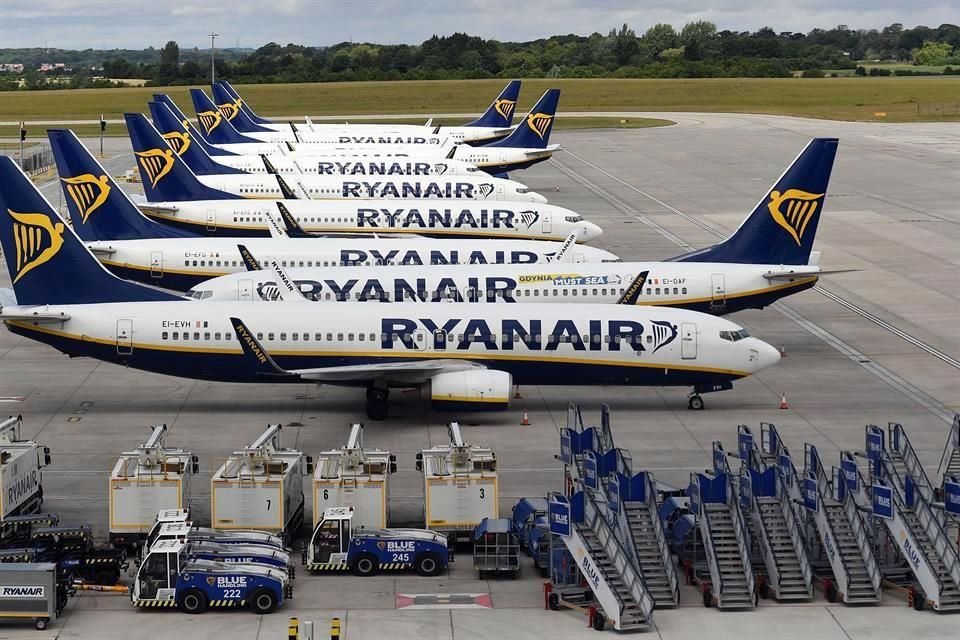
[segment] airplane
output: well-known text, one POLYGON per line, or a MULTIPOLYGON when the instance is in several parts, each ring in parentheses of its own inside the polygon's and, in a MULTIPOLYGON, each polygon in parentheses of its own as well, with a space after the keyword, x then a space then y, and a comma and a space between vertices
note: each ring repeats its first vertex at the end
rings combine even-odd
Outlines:
MULTIPOLYGON (((244 141, 238 133, 229 144, 215 144, 215 140, 205 139, 210 144, 237 154, 256 155, 296 154, 316 155, 316 149, 323 149, 322 154, 338 155, 342 153, 372 155, 398 154, 406 157, 438 159, 443 158, 463 161, 476 166, 493 175, 500 175, 509 171, 523 169, 548 159, 561 146, 549 144, 549 138, 561 90, 551 89, 544 93, 535 105, 508 137, 480 147, 453 144, 433 145, 409 145, 363 144, 356 141, 361 138, 347 136, 341 145, 300 145, 288 142, 284 145, 244 141)), ((166 103, 183 123, 186 119, 169 97, 159 94, 153 99, 166 103)))
POLYGON ((194 379, 229 382, 318 383, 366 388, 368 416, 378 420, 388 417, 390 388, 427 388, 436 408, 504 409, 508 406, 513 384, 692 386, 689 408, 703 408, 702 393, 732 388, 733 383, 779 362, 780 352, 731 321, 681 309, 616 305, 427 305, 416 303, 374 305, 342 303, 334 313, 318 313, 316 303, 288 304, 280 314, 270 304, 239 302, 198 302, 118 278, 100 264, 11 158, 0 158, 0 241, 18 304, 0 309, 0 318, 13 334, 45 343, 72 357, 86 357, 146 371, 194 379))
MULTIPOLYGON (((146 190, 151 201, 139 204, 140 210, 160 222, 201 235, 220 236, 269 236, 273 227, 269 217, 289 216, 299 235, 349 233, 355 235, 417 235, 433 237, 458 237, 562 240, 573 232, 581 243, 593 240, 603 232, 599 227, 570 210, 552 205, 535 205, 524 203, 499 203, 495 206, 467 200, 450 201, 432 200, 275 200, 235 198, 221 199, 221 193, 202 184, 184 163, 171 154, 174 167, 146 190)), ((49 130, 48 135, 68 202, 83 212, 94 205, 102 193, 121 189, 70 130, 49 130)), ((130 239, 107 235, 96 239, 130 239)), ((136 215, 102 213, 98 215, 136 215)))
POLYGON ((761 309, 777 300, 813 287, 823 273, 837 273, 809 263, 838 143, 837 139, 821 138, 811 140, 730 237, 711 248, 657 262, 586 263, 573 265, 513 264, 454 265, 442 268, 411 266, 370 266, 360 274, 350 267, 291 268, 282 277, 270 269, 239 272, 206 281, 187 292, 187 296, 205 300, 231 300, 288 301, 282 286, 290 281, 297 290, 292 297, 317 301, 444 302, 611 304, 671 306, 720 315, 752 308, 761 309))
MULTIPOLYGON (((512 129, 513 114, 519 96, 521 81, 511 80, 480 118, 459 126, 436 126, 433 131, 435 135, 445 135, 454 141, 472 144, 482 144, 507 136, 512 129)), ((241 134, 251 135, 273 131, 290 132, 302 126, 312 131, 327 131, 344 128, 344 124, 330 123, 279 124, 260 118, 255 120, 251 116, 252 110, 227 81, 220 81, 212 86, 214 100, 219 111, 241 134)), ((374 124, 361 123, 348 125, 353 131, 355 126, 365 129, 424 131, 430 129, 429 125, 374 124)))
MULTIPOLYGON (((481 174, 480 176, 387 176, 301 175, 296 177, 296 183, 302 190, 300 197, 311 199, 407 199, 412 198, 528 202, 547 203, 546 198, 518 182, 481 174)), ((157 183, 166 177, 175 164, 182 161, 144 115, 128 113, 125 118, 147 198, 155 200, 157 183)), ((212 174, 197 176, 198 180, 226 199, 243 198, 289 199, 298 197, 295 193, 285 191, 282 181, 275 175, 241 174, 212 174)))
MULTIPOLYGON (((127 195, 89 154, 65 153, 68 149, 84 149, 73 133, 68 131, 51 131, 50 136, 74 230, 109 269, 124 278, 177 290, 185 291, 208 279, 245 269, 244 257, 238 249, 235 237, 205 237, 146 218, 127 195)), ((352 266, 377 264, 479 264, 491 262, 551 262, 566 243, 540 240, 458 239, 438 239, 416 236, 380 237, 372 233, 361 236, 354 234, 326 237, 309 237, 290 219, 284 219, 285 226, 294 228, 300 237, 275 238, 271 237, 247 238, 244 242, 254 255, 275 259, 285 266, 352 266)), ((570 261, 619 260, 617 256, 601 249, 578 244, 568 252, 570 261)), ((268 225, 272 212, 262 211, 260 225, 268 225)))
POLYGON ((245 142, 258 141, 268 143, 298 142, 307 145, 323 145, 340 143, 345 139, 357 139, 368 144, 399 144, 432 146, 444 144, 448 142, 459 143, 451 138, 433 133, 433 129, 406 125, 383 125, 376 127, 369 125, 339 125, 317 131, 292 127, 285 131, 268 130, 252 133, 240 133, 229 120, 225 118, 203 90, 192 88, 190 93, 198 121, 211 141, 227 143, 238 136, 245 142))
POLYGON ((323 175, 418 175, 453 176, 483 174, 479 168, 463 161, 440 159, 381 158, 361 156, 327 155, 249 155, 211 156, 203 145, 193 143, 195 139, 164 102, 150 101, 148 105, 155 127, 165 140, 197 175, 224 173, 314 174, 323 175))

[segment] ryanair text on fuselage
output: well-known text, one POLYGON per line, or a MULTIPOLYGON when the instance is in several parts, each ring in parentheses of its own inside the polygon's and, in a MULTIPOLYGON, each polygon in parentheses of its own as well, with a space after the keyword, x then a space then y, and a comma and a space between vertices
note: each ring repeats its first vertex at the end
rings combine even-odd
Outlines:
POLYGON ((539 217, 538 212, 531 210, 517 211, 501 208, 472 210, 467 208, 457 210, 452 208, 432 208, 425 210, 414 208, 392 208, 382 207, 378 209, 370 208, 357 208, 357 228, 443 228, 500 229, 513 229, 520 228, 518 222, 528 229, 539 217))
POLYGON ((367 160, 368 161, 317 161, 317 172, 321 175, 441 175, 446 172, 447 166, 442 163, 436 163, 408 161, 404 162, 396 161, 391 162, 367 160))
POLYGON ((483 183, 479 185, 463 182, 405 182, 379 181, 375 182, 361 181, 344 181, 342 185, 342 196, 357 198, 381 198, 385 197, 400 198, 462 198, 473 199, 476 188, 484 199, 493 192, 493 185, 489 183, 483 183))

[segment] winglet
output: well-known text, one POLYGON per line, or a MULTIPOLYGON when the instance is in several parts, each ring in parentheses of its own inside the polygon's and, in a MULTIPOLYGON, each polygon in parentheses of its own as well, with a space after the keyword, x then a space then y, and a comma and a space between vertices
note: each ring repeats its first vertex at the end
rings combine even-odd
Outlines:
POLYGON ((567 237, 559 249, 550 260, 551 263, 572 262, 572 256, 571 249, 576 243, 578 232, 573 230, 567 237))
POLYGON ((287 235, 292 238, 300 238, 311 237, 314 235, 305 231, 283 202, 277 201, 278 209, 282 220, 284 224, 287 235))
POLYGON ((243 262, 248 272, 249 271, 258 271, 263 269, 260 264, 246 246, 239 243, 237 246, 243 262))
POLYGON ((285 227, 280 222, 269 208, 264 209, 264 215, 267 221, 268 230, 271 238, 281 238, 290 237, 285 227))
POLYGON ((637 275, 637 276, 617 302, 617 304, 628 305, 636 305, 648 277, 650 271, 643 271, 637 275))
POLYGON ((268 268, 272 270, 277 279, 281 297, 285 301, 303 301, 307 300, 303 293, 289 277, 276 260, 269 260, 267 264, 268 268))
POLYGON ((284 199, 290 200, 295 199, 299 199, 296 193, 286 182, 279 174, 275 174, 276 179, 278 183, 280 191, 284 199))
POLYGON ((231 317, 231 322, 243 352, 249 362, 253 363, 256 373, 264 375, 281 376, 295 376, 290 372, 285 370, 278 366, 255 336, 239 318, 231 317))
POLYGON ((270 160, 268 158, 266 154, 260 154, 260 157, 263 163, 268 174, 274 175, 279 174, 277 170, 270 160))

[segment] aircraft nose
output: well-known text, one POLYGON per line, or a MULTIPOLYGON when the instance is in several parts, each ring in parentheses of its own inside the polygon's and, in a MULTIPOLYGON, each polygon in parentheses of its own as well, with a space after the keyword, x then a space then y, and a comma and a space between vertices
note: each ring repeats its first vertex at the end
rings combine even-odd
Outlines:
POLYGON ((751 358, 752 372, 755 373, 767 368, 778 363, 781 358, 780 352, 774 347, 767 343, 757 339, 753 339, 754 343, 750 347, 751 351, 750 358, 751 358))
POLYGON ((548 200, 542 195, 534 191, 530 191, 527 195, 529 197, 529 201, 536 203, 543 204, 547 204, 548 200))
POLYGON ((583 224, 583 241, 587 242, 595 239, 602 235, 603 231, 599 226, 586 220, 583 224))

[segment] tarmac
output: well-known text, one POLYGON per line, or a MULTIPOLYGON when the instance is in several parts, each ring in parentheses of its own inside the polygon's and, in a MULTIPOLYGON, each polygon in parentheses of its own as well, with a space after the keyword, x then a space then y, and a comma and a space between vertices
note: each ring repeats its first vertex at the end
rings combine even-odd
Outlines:
MULTIPOLYGON (((821 278, 820 286, 764 310, 739 313, 730 318, 788 354, 779 364, 735 385, 732 391, 706 395, 706 411, 687 411, 686 389, 595 387, 524 387, 508 412, 471 415, 462 420, 467 440, 494 448, 499 457, 501 514, 508 515, 516 499, 562 488, 557 429, 565 424, 567 401, 579 402, 589 423, 598 420, 600 402, 611 405, 615 444, 632 452, 634 470, 647 469, 667 484, 686 485, 690 473, 708 467, 714 439, 735 450, 737 425, 773 422, 795 454, 808 442, 817 446, 826 465, 837 464, 839 449, 864 449, 864 425, 901 422, 930 472, 935 474, 953 414, 960 409, 960 325, 957 320, 960 226, 960 123, 906 124, 845 123, 753 114, 631 114, 669 118, 678 125, 651 129, 558 132, 555 137, 565 148, 553 160, 513 176, 559 205, 578 211, 605 230, 595 244, 629 259, 657 260, 712 243, 732 232, 812 136, 839 136, 840 148, 815 246, 826 269, 855 269, 821 278), (529 412, 531 426, 519 425, 523 409, 529 412), (778 409, 784 393, 790 409, 778 409)), ((268 423, 283 423, 285 444, 313 453, 343 445, 351 422, 363 421, 363 391, 303 385, 239 385, 175 379, 66 356, 0 330, 0 396, 24 399, 0 406, 0 413, 23 413, 25 434, 52 448, 53 465, 44 471, 45 510, 59 513, 63 522, 90 523, 104 540, 107 532, 107 482, 117 455, 144 440, 152 423, 170 426, 167 442, 200 455, 201 474, 194 481, 193 508, 199 522, 209 521, 209 477, 226 455, 256 437, 268 423)), ((383 575, 373 578, 297 575, 294 598, 270 616, 231 611, 191 617, 171 611, 134 610, 124 595, 81 592, 62 617, 41 633, 27 623, 0 620, 1 638, 128 638, 140 632, 171 637, 257 639, 285 638, 290 615, 316 623, 316 638, 328 636, 330 619, 340 617, 346 639, 597 638, 578 613, 544 611, 541 579, 527 557, 520 580, 478 580, 468 552, 462 552, 447 576, 383 575), (491 608, 397 608, 399 594, 490 594, 491 608)), ((694 587, 682 587, 680 609, 655 612, 652 636, 663 638, 942 638, 957 629, 957 618, 909 609, 901 595, 887 591, 881 606, 860 608, 827 603, 819 591, 813 604, 791 605, 763 599, 756 611, 733 613, 704 608, 694 587)), ((421 517, 423 489, 413 458, 420 449, 448 441, 444 424, 457 416, 431 412, 416 393, 393 393, 390 420, 366 423, 365 444, 396 453, 400 471, 391 479, 392 518, 407 523, 421 517)), ((133 165, 126 140, 105 139, 107 169, 118 176, 133 165)), ((54 206, 63 203, 56 181, 39 182, 54 206)), ((0 268, 0 287, 11 286, 7 271, 0 268)))

